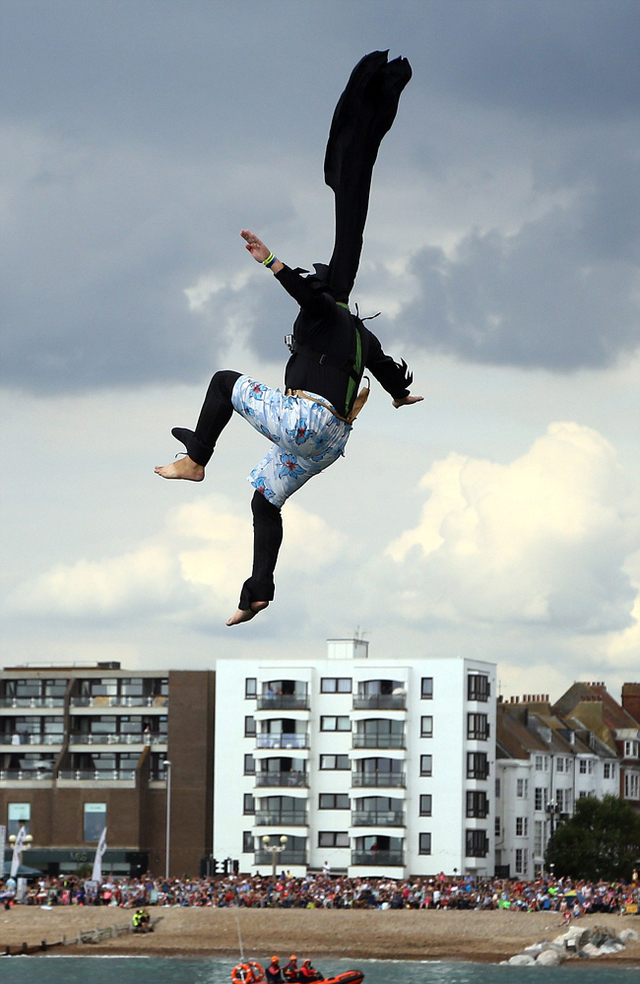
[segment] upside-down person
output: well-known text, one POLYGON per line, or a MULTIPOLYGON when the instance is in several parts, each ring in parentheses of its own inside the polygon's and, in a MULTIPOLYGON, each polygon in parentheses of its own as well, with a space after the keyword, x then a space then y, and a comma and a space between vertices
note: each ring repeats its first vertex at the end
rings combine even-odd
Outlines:
POLYGON ((269 605, 275 594, 274 572, 283 534, 281 508, 293 493, 343 455, 355 418, 369 391, 357 392, 367 369, 389 393, 396 408, 419 402, 423 397, 410 395, 411 372, 384 353, 378 339, 349 308, 349 297, 359 263, 373 167, 382 138, 393 122, 401 92, 412 74, 407 61, 399 58, 388 63, 386 52, 372 52, 356 66, 334 112, 325 159, 325 180, 335 193, 335 243, 330 265, 314 264, 316 274, 306 277, 281 262, 256 235, 246 229, 240 234, 254 259, 269 269, 301 307, 288 343, 292 354, 285 367, 285 393, 232 370, 223 370, 213 375, 195 430, 174 427, 172 434, 186 446, 186 457, 154 470, 164 478, 201 482, 219 436, 235 411, 272 442, 272 447, 248 477, 255 490, 252 501, 254 537, 252 574, 242 586, 238 609, 227 621, 227 626, 247 621, 269 605))

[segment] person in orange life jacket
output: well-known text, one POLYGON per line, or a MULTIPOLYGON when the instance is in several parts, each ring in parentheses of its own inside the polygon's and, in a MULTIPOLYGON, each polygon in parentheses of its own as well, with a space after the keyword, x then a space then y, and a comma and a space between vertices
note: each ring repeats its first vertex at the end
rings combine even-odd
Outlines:
POLYGON ((292 982, 296 982, 298 979, 299 969, 297 965, 297 957, 295 954, 291 954, 289 962, 283 969, 282 973, 285 981, 292 982))
POLYGON ((304 960, 298 976, 298 982, 308 982, 321 981, 324 979, 322 973, 311 965, 311 961, 308 958, 304 960))
POLYGON ((270 965, 265 969, 265 978, 267 982, 271 982, 271 984, 282 984, 283 980, 282 974, 279 965, 279 956, 272 956, 270 965))

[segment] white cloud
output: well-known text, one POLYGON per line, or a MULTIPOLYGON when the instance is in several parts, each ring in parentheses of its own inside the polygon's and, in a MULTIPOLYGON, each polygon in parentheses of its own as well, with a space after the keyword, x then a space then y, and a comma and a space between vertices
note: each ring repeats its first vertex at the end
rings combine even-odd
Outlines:
POLYGON ((428 493, 419 524, 406 532, 389 546, 388 553, 398 565, 398 579, 411 582, 411 589, 400 591, 401 607, 407 616, 503 625, 525 623, 581 633, 599 633, 622 630, 631 625, 634 591, 624 563, 640 545, 640 490, 627 478, 610 444, 594 430, 571 423, 555 423, 519 458, 506 465, 454 454, 433 464, 420 483, 428 493))

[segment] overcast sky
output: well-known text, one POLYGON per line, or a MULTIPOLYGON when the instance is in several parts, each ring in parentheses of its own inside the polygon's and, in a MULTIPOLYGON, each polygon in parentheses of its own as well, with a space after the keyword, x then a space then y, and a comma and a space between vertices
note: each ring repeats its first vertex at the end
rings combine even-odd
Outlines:
POLYGON ((2 663, 118 660, 130 668, 213 668, 217 656, 324 655, 327 638, 365 634, 374 657, 466 655, 498 662, 502 693, 559 693, 575 679, 605 680, 615 695, 624 680, 640 680, 640 7, 636 0, 191 0, 1 0, 2 393, 2 663), (250 470, 263 454, 261 439, 236 417, 223 436, 202 485, 163 481, 152 473, 178 450, 169 428, 193 425, 210 375, 230 367, 280 386, 295 304, 243 248, 238 231, 248 226, 293 267, 328 260, 333 240, 333 201, 321 167, 333 109, 355 63, 374 48, 408 57, 414 71, 375 167, 362 263, 353 296, 363 314, 381 313, 374 326, 387 351, 408 361, 424 403, 397 411, 377 387, 352 434, 346 457, 287 503, 275 603, 249 625, 225 627, 251 563, 250 470))

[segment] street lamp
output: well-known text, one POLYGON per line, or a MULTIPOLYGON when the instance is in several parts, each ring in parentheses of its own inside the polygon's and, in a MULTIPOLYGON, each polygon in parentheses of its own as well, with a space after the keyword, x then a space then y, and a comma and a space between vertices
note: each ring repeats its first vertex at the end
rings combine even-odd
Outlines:
POLYGON ((561 809, 555 801, 550 801, 546 806, 546 811, 550 821, 550 839, 554 835, 557 824, 557 819, 561 813, 561 809))
POLYGON ((281 844, 277 845, 271 845, 271 839, 269 835, 262 836, 262 843, 265 851, 271 853, 272 857, 272 876, 275 880, 276 876, 277 859, 280 853, 281 853, 285 850, 288 839, 287 835, 282 835, 279 839, 281 844))
POLYGON ((166 759, 162 763, 166 767, 167 779, 166 806, 166 825, 165 848, 165 879, 169 880, 170 852, 170 833, 171 811, 171 761, 166 759))
POLYGON ((8 839, 10 844, 13 849, 13 857, 11 867, 11 877, 15 877, 18 868, 23 862, 22 853, 31 848, 33 840, 32 835, 28 834, 23 836, 11 834, 8 839))

